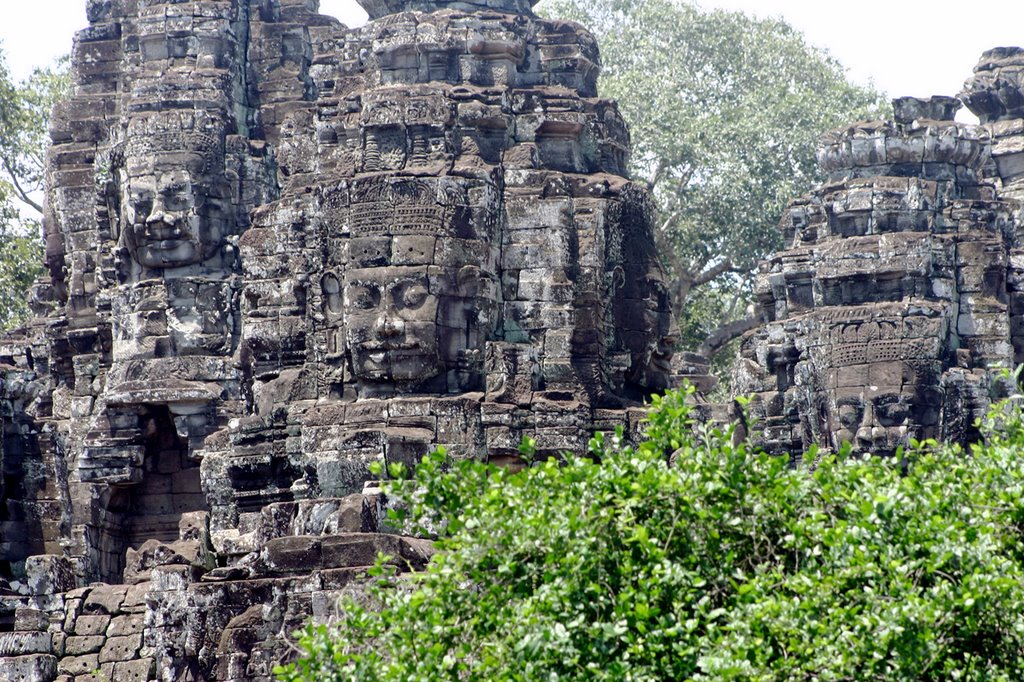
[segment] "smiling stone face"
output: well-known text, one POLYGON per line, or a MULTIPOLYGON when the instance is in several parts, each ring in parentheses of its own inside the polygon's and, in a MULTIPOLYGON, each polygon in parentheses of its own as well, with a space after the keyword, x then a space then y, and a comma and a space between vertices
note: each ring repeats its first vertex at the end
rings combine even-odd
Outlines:
POLYGON ((353 270, 346 273, 344 301, 348 312, 348 344, 352 350, 355 376, 365 382, 418 382, 438 374, 444 367, 437 318, 444 288, 442 278, 428 267, 403 267, 399 268, 370 268, 353 270))
POLYGON ((899 446, 908 447, 911 439, 937 438, 941 399, 939 377, 927 360, 914 361, 902 360, 889 363, 877 370, 888 370, 891 378, 880 383, 854 387, 841 387, 828 394, 826 427, 830 433, 830 445, 837 450, 845 443, 850 443, 854 451, 878 454, 893 454, 899 446))
POLYGON ((942 396, 941 386, 943 342, 948 332, 945 310, 940 306, 890 304, 848 309, 822 309, 809 314, 811 326, 820 330, 816 338, 809 339, 811 363, 808 369, 816 376, 817 396, 811 401, 819 405, 821 437, 836 450, 847 442, 857 451, 892 455, 899 446, 908 446, 911 439, 937 438, 942 396))
POLYGON ((907 423, 913 406, 913 396, 907 393, 901 386, 891 387, 868 387, 863 390, 844 391, 837 396, 836 415, 837 424, 833 427, 833 448, 839 448, 845 441, 854 444, 857 450, 879 454, 890 454, 900 445, 908 446, 910 434, 907 423))
POLYGON ((127 185, 126 219, 127 223, 126 241, 135 260, 146 268, 167 268, 193 264, 205 260, 220 243, 222 238, 220 226, 216 220, 205 220, 206 195, 202 188, 195 185, 193 173, 185 169, 158 172, 133 179, 127 185))
POLYGON ((222 123, 197 114, 170 114, 140 117, 129 122, 122 160, 114 169, 119 182, 121 215, 121 241, 136 269, 163 270, 202 263, 216 254, 232 227, 229 220, 230 193, 224 171, 225 165, 222 123))

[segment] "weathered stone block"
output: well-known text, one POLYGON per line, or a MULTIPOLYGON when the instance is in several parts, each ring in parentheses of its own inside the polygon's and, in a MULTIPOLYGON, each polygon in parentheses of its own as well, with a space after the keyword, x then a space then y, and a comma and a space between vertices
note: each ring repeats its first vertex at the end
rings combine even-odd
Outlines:
POLYGON ((269 567, 276 571, 290 572, 307 570, 321 566, 321 540, 315 537, 307 536, 290 536, 273 539, 267 542, 264 552, 269 567))
POLYGON ((136 660, 114 662, 111 680, 130 682, 144 682, 154 679, 154 674, 156 671, 156 662, 151 658, 144 658, 136 660))
POLYGON ((130 661, 135 658, 142 644, 142 634, 135 634, 123 636, 108 637, 99 653, 99 661, 101 664, 109 662, 124 661, 130 661))
POLYGON ((100 635, 105 635, 111 619, 110 615, 81 615, 75 621, 69 633, 81 636, 100 635))
POLYGON ((36 609, 20 607, 15 610, 15 631, 27 632, 32 631, 43 631, 47 629, 49 625, 49 619, 46 613, 36 609))
POLYGON ((126 615, 117 616, 112 619, 106 632, 108 637, 113 637, 126 636, 143 632, 144 622, 144 616, 141 614, 128 614, 126 615))
POLYGON ((98 585, 93 588, 83 602, 82 611, 85 614, 115 615, 119 612, 127 594, 128 586, 124 585, 98 585))
POLYGON ((0 679, 22 682, 50 682, 56 675, 56 666, 57 660, 54 656, 42 654, 34 654, 22 656, 0 657, 0 679))
POLYGON ((62 593, 72 589, 75 585, 74 574, 70 562, 64 557, 52 555, 40 555, 27 558, 25 568, 30 589, 34 595, 46 595, 62 593))
POLYGON ((0 657, 9 656, 21 656, 29 654, 51 654, 51 637, 49 632, 5 632, 0 634, 0 657))
POLYGON ((81 636, 75 635, 73 636, 68 636, 65 641, 65 654, 69 656, 77 656, 99 652, 106 640, 105 636, 101 635, 81 636))
POLYGON ((65 656, 60 659, 57 668, 58 672, 72 676, 87 675, 99 668, 98 654, 88 654, 79 656, 65 656))

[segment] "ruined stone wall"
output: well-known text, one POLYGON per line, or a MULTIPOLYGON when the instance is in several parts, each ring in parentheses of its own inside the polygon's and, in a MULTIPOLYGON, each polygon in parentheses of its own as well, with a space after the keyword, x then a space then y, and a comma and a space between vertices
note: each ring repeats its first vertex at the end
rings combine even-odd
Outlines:
POLYGON ((194 3, 140 2, 92 2, 88 4, 90 26, 77 34, 73 55, 75 95, 55 111, 48 171, 47 261, 51 273, 44 302, 54 309, 46 320, 44 347, 35 355, 52 361, 50 371, 39 375, 53 404, 44 416, 61 449, 55 479, 66 478, 61 541, 83 579, 117 579, 123 568, 125 549, 145 538, 175 539, 180 513, 206 508, 194 452, 206 436, 242 412, 241 378, 233 360, 240 332, 237 310, 240 275, 236 240, 248 228, 250 211, 278 194, 273 157, 265 139, 275 134, 282 101, 301 99, 308 89, 309 52, 290 53, 288 41, 306 36, 305 16, 284 16, 275 4, 234 1, 194 3))
POLYGON ((629 136, 614 103, 596 97, 599 57, 592 37, 578 25, 537 19, 524 1, 366 3, 374 21, 354 31, 318 14, 316 0, 88 0, 89 27, 77 34, 73 56, 74 96, 54 113, 45 223, 48 274, 33 294, 37 320, 0 343, 4 533, 0 557, 0 677, 29 680, 112 679, 269 679, 272 666, 290 653, 284 637, 311 616, 329 618, 339 593, 357 589, 363 572, 383 550, 405 571, 423 566, 430 543, 381 532, 382 499, 368 467, 371 462, 415 464, 429 448, 443 444, 453 455, 517 464, 519 441, 529 435, 543 454, 583 449, 594 429, 640 432, 641 398, 674 384, 674 321, 652 238, 650 196, 624 178, 629 136))
POLYGON ((523 435, 534 438, 541 453, 583 449, 590 431, 628 422, 622 406, 670 383, 673 330, 666 291, 650 237, 650 202, 645 193, 622 178, 628 143, 625 127, 612 103, 596 98, 597 53, 591 39, 574 25, 543 22, 521 15, 443 12, 392 14, 338 38, 313 36, 318 47, 311 73, 318 98, 289 121, 278 147, 283 197, 260 208, 239 244, 243 264, 241 364, 246 377, 250 413, 210 441, 201 455, 212 506, 214 535, 226 551, 246 550, 244 520, 269 499, 344 494, 361 489, 368 460, 412 462, 427 447, 441 444, 457 457, 515 458, 523 435))
MULTIPOLYGON (((366 0, 372 22, 353 30, 317 13, 317 0, 88 0, 89 27, 77 34, 73 58, 75 95, 55 112, 48 168, 45 276, 32 293, 36 320, 0 340, 0 678, 27 680, 148 680, 270 680, 272 666, 290 654, 285 637, 309 618, 330 619, 339 595, 358 591, 366 569, 382 551, 403 571, 420 569, 430 557, 430 542, 391 533, 381 521, 387 506, 368 464, 415 463, 430 448, 442 444, 452 455, 519 466, 518 443, 530 436, 541 454, 583 450, 592 431, 624 427, 628 438, 640 436, 644 397, 707 371, 697 356, 673 357, 676 328, 654 245, 650 196, 624 177, 630 138, 614 103, 597 97, 598 53, 592 37, 578 25, 538 19, 524 0, 366 0)), ((765 324, 744 338, 737 389, 755 393, 756 438, 772 451, 798 458, 811 442, 891 453, 911 438, 968 439, 971 420, 1005 389, 996 371, 1022 359, 1024 298, 1020 245, 1019 50, 987 53, 964 96, 988 127, 956 125, 952 98, 900 99, 895 122, 859 123, 829 136, 820 158, 829 182, 790 206, 781 226, 791 246, 763 264, 757 289, 765 324)))
MULTIPOLYGON (((975 421, 1010 388, 999 373, 1021 362, 1020 207, 1010 145, 982 113, 983 127, 952 122, 961 102, 949 97, 894 99, 895 121, 859 123, 826 136, 818 160, 829 179, 807 196, 791 202, 779 226, 790 246, 761 265, 756 289, 765 322, 743 339, 734 390, 756 396, 750 410, 756 422, 752 436, 771 451, 798 459, 814 443, 835 452, 848 442, 854 452, 892 454, 916 439, 966 443, 976 438, 975 421)), ((987 86, 978 75, 968 85, 976 94, 962 96, 977 112, 987 86)))

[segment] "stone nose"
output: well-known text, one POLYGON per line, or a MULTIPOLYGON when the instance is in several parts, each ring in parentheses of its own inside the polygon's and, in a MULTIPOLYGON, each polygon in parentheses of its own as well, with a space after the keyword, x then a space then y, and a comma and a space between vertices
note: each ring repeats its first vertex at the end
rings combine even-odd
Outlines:
POLYGON ((146 219, 145 223, 148 232, 154 237, 164 239, 179 237, 183 232, 178 216, 170 212, 159 206, 154 206, 153 210, 146 219))
POLYGON ((153 210, 146 219, 146 224, 150 225, 167 222, 167 214, 160 208, 154 208, 153 210))
POLYGON ((392 311, 384 310, 378 317, 375 323, 374 330, 378 338, 387 339, 399 337, 404 334, 404 321, 392 311))
POLYGON ((856 434, 857 444, 861 446, 869 449, 885 442, 887 436, 887 432, 885 428, 877 425, 865 425, 858 429, 856 434))
POLYGON ((886 430, 877 422, 873 407, 868 400, 864 407, 864 413, 859 426, 856 432, 856 441, 859 446, 869 448, 886 438, 886 430))

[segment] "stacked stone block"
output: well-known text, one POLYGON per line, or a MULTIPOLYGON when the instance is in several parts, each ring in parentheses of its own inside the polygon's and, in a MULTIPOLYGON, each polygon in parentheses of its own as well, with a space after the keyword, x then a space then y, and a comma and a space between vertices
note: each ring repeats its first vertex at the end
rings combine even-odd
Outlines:
POLYGON ((951 122, 959 103, 951 97, 905 98, 894 101, 896 121, 860 123, 827 135, 817 158, 828 179, 821 187, 790 205, 779 226, 791 246, 762 264, 756 286, 765 324, 744 338, 737 374, 736 391, 756 394, 757 439, 773 451, 797 457, 814 442, 836 450, 848 441, 856 451, 884 454, 926 438, 965 442, 976 436, 972 424, 1002 390, 998 373, 1014 363, 1008 272, 1017 237, 1017 204, 1000 198, 982 173, 990 158, 991 138, 984 129, 951 122))
MULTIPOLYGON (((1021 105, 1024 85, 1024 50, 1016 47, 1005 47, 985 51, 975 68, 973 76, 965 82, 961 98, 989 132, 992 138, 992 160, 985 168, 986 173, 996 186, 1001 197, 1024 201, 1024 109, 1021 105)), ((1024 214, 1018 214, 1015 240, 1009 254, 1010 263, 1007 272, 1007 288, 1009 297, 1011 336, 1014 347, 1014 364, 1024 363, 1024 260, 1024 254, 1021 250, 1024 214)))
POLYGON ((318 13, 316 0, 88 0, 89 25, 75 39, 73 96, 54 113, 46 223, 48 276, 35 288, 36 321, 0 343, 4 534, 0 553, 0 632, 26 632, 2 641, 0 669, 40 679, 183 679, 270 680, 272 667, 290 654, 285 638, 310 616, 327 620, 339 595, 355 590, 380 551, 392 555, 402 571, 423 567, 430 542, 402 537, 380 523, 383 505, 369 464, 415 464, 431 448, 520 467, 519 443, 531 437, 542 456, 582 450, 593 431, 624 427, 631 438, 641 434, 642 399, 674 382, 672 310, 653 245, 651 201, 645 190, 624 179, 629 135, 614 103, 597 97, 598 54, 593 38, 575 24, 541 20, 520 0, 367 3, 374 22, 353 31, 318 13))

